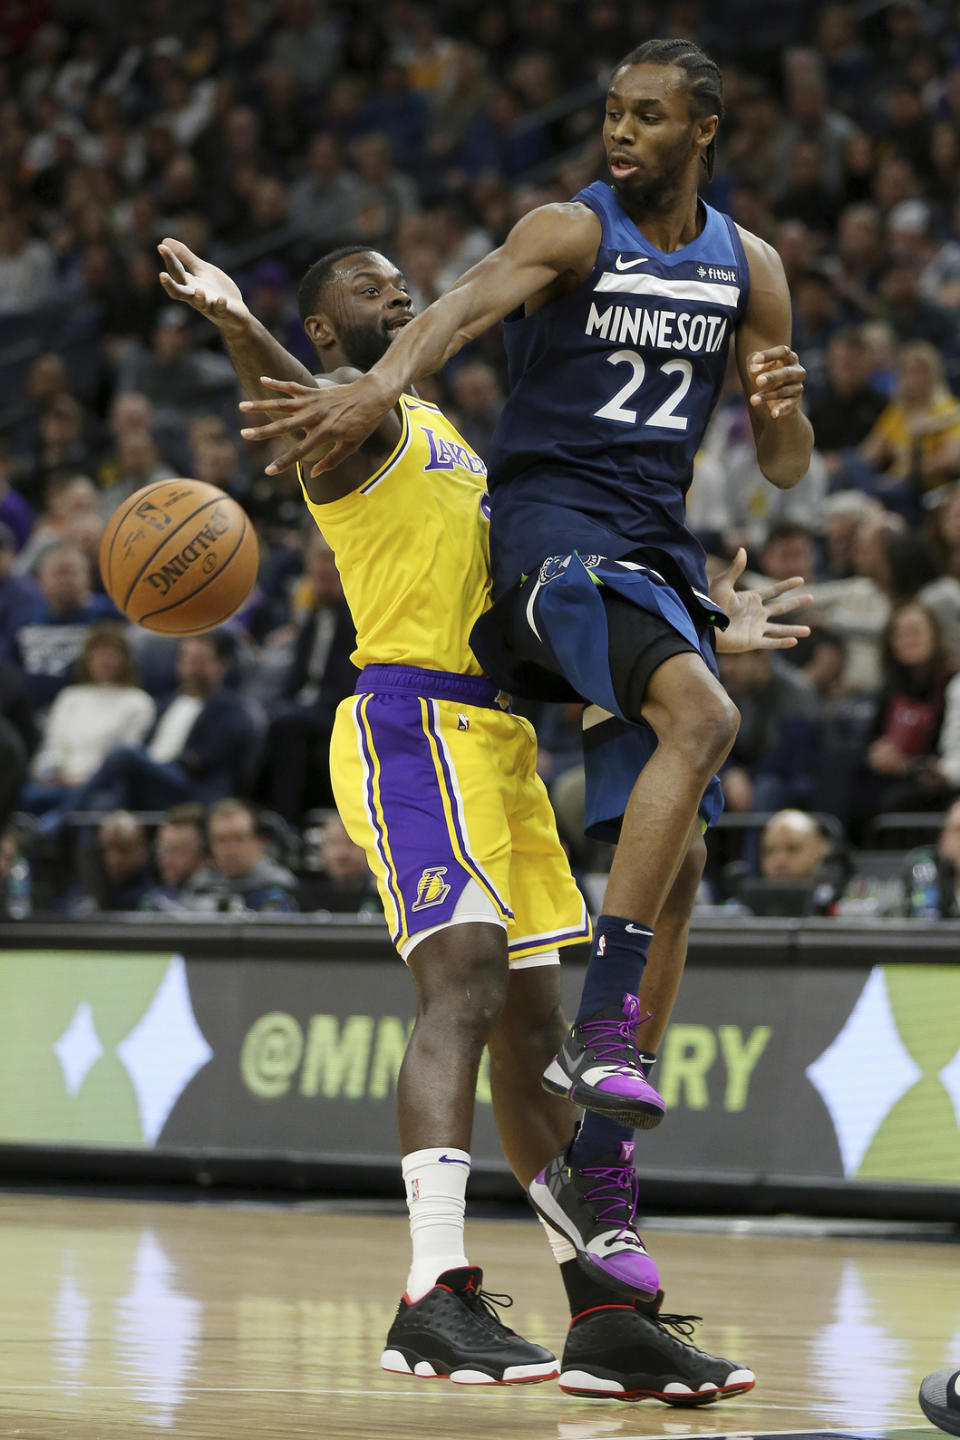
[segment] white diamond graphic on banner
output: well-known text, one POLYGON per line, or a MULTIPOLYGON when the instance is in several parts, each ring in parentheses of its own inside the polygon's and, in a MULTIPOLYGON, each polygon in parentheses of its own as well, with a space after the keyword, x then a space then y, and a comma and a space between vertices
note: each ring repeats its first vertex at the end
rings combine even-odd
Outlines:
POLYGON ((897 1102, 923 1075, 903 1045, 893 1016, 882 967, 874 967, 844 1027, 826 1051, 806 1069, 806 1075, 819 1092, 831 1116, 837 1136, 845 1176, 855 1175, 881 1124, 897 1102))
POLYGON ((958 1050, 951 1061, 939 1072, 939 1077, 950 1097, 957 1120, 958 1126, 960 1128, 960 1050, 958 1050))
POLYGON ((76 1095, 91 1068, 104 1052, 103 1048, 96 1030, 90 1004, 84 1001, 79 1004, 68 1026, 53 1046, 62 1070, 67 1091, 72 1096, 76 1095))
POLYGON ((213 1052, 196 1023, 191 1004, 183 956, 174 956, 148 1008, 138 1023, 117 1046, 117 1053, 129 1075, 136 1093, 144 1138, 149 1145, 154 1144, 175 1104, 192 1078, 212 1058, 213 1052))

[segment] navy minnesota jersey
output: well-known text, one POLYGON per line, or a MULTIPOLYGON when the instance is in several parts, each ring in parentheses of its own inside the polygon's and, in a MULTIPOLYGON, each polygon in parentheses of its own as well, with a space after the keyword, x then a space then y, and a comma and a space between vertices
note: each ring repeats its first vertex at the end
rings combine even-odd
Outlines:
POLYGON ((503 410, 489 457, 493 515, 491 546, 496 589, 503 590, 550 555, 591 552, 617 559, 641 547, 670 555, 694 589, 706 589, 702 548, 685 526, 685 495, 692 479, 694 459, 724 380, 730 339, 745 308, 749 284, 748 262, 733 221, 701 202, 706 221, 698 238, 675 253, 662 253, 643 237, 608 184, 594 183, 574 198, 595 211, 602 223, 602 237, 593 271, 574 291, 526 316, 519 310, 506 318, 504 329, 511 392, 503 410))

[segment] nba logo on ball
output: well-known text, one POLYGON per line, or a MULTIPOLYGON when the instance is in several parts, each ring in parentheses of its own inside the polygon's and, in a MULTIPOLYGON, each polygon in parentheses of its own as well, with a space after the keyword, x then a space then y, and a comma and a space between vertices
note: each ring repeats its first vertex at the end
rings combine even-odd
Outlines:
POLYGON ((189 479, 170 479, 143 488, 124 502, 110 519, 101 543, 100 564, 106 592, 128 619, 153 631, 178 636, 195 635, 223 624, 244 604, 256 580, 259 563, 258 539, 243 509, 227 494, 213 485, 189 479))

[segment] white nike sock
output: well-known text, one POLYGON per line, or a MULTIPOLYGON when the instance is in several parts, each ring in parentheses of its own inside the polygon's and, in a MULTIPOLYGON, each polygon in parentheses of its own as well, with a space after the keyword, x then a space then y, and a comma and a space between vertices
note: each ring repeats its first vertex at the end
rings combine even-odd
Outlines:
POLYGON ((471 1162, 468 1152, 452 1147, 440 1147, 412 1152, 402 1158, 402 1172, 404 1177, 412 1243, 412 1262, 405 1293, 411 1302, 416 1302, 432 1288, 440 1274, 449 1269, 469 1265, 464 1249, 465 1190, 471 1162))
POLYGON ((542 1225, 555 1260, 558 1265, 562 1265, 568 1261, 576 1258, 576 1250, 567 1238, 540 1216, 537 1216, 542 1225))

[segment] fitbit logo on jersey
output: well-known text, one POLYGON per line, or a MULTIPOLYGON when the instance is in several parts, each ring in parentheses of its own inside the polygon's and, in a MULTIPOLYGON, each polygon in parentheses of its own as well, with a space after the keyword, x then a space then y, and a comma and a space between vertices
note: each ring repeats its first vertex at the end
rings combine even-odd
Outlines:
POLYGON ((737 270, 722 267, 712 266, 705 267, 701 264, 696 272, 701 279, 716 280, 729 283, 738 283, 739 278, 737 270))
POLYGON ((145 578, 161 596, 166 596, 172 588, 197 561, 201 561, 201 569, 214 568, 204 564, 202 557, 231 526, 231 519, 218 504, 202 526, 185 546, 173 558, 156 570, 149 572, 145 578))
POLYGON ((634 309, 625 305, 612 305, 600 310, 595 302, 591 302, 585 328, 586 335, 597 335, 611 343, 649 346, 659 350, 677 350, 692 354, 720 352, 727 341, 728 318, 714 315, 678 313, 672 310, 634 309))

